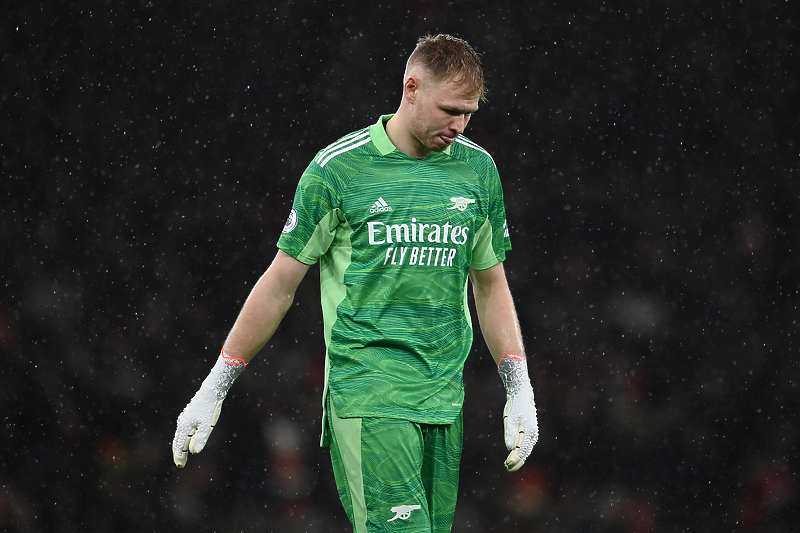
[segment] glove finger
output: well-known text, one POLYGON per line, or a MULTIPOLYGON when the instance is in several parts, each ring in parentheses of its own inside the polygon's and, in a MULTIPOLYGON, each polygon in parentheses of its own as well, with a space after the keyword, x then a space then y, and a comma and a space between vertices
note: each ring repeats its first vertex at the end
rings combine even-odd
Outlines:
POLYGON ((505 465, 509 472, 513 472, 519 469, 524 463, 526 459, 526 456, 520 454, 520 448, 524 440, 525 434, 523 426, 519 426, 518 430, 514 438, 513 448, 506 460, 505 465))
POLYGON ((201 424, 201 425, 189 440, 189 445, 188 450, 194 454, 200 453, 204 448, 213 428, 205 424, 201 424))
POLYGON ((184 467, 187 461, 190 438, 194 435, 195 431, 193 428, 189 434, 182 435, 176 434, 176 435, 173 441, 173 460, 177 467, 182 468, 184 467))
POLYGON ((217 421, 218 421, 221 411, 222 404, 222 400, 219 400, 216 405, 212 418, 211 425, 211 430, 208 431, 210 432, 215 426, 217 421))
POLYGON ((524 440, 520 444, 520 454, 525 457, 529 456, 534 446, 538 440, 538 428, 535 424, 525 436, 524 440))
POLYGON ((513 428, 513 425, 509 425, 509 416, 512 406, 512 401, 509 397, 504 407, 503 416, 503 423, 505 442, 507 449, 512 450, 516 433, 513 428))
POLYGON ((519 449, 522 444, 525 435, 525 431, 523 426, 514 419, 510 422, 506 420, 505 427, 505 442, 508 450, 512 450, 519 449))
POLYGON ((525 462, 525 459, 521 457, 516 449, 511 451, 505 462, 506 469, 510 472, 514 472, 518 470, 522 467, 525 462))
POLYGON ((507 440, 507 448, 518 455, 524 459, 527 455, 520 454, 520 449, 524 441, 525 437, 525 431, 523 426, 519 425, 516 432, 506 436, 507 440))
POLYGON ((505 432, 505 443, 508 450, 511 450, 515 448, 515 444, 517 433, 508 427, 505 432))
POLYGON ((221 412, 222 400, 219 400, 216 405, 214 412, 210 421, 210 423, 201 423, 196 432, 191 437, 189 441, 189 451, 192 453, 200 453, 204 448, 213 430, 221 412))

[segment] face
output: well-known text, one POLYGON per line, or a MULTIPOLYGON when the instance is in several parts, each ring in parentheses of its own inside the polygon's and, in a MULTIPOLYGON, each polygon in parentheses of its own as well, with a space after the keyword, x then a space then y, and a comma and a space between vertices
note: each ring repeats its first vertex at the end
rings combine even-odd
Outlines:
POLYGON ((440 82, 427 78, 422 78, 412 95, 412 114, 410 124, 410 132, 417 144, 418 154, 423 157, 435 151, 443 151, 454 142, 457 137, 464 132, 471 117, 478 109, 478 96, 464 94, 463 88, 455 82, 440 82))

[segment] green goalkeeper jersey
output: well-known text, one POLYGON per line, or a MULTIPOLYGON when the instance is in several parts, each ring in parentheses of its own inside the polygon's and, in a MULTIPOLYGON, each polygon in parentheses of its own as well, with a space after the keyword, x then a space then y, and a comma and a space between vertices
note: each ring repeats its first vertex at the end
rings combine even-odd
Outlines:
POLYGON ((301 176, 290 215, 277 246, 306 265, 320 261, 321 294, 326 349, 326 393, 340 418, 367 417, 399 418, 429 424, 453 423, 464 405, 463 368, 472 344, 472 325, 466 298, 469 269, 486 269, 504 260, 510 246, 500 181, 494 162, 486 151, 461 135, 448 149, 418 160, 397 150, 384 132, 388 114, 372 126, 347 135, 319 152, 301 176))

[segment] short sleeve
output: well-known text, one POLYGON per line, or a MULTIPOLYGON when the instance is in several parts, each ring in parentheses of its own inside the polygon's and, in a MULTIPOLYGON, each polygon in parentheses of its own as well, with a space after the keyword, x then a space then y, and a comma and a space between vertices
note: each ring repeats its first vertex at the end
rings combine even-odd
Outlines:
POLYGON ((290 213, 278 242, 278 248, 302 262, 309 265, 317 262, 322 255, 326 253, 334 239, 337 227, 340 222, 341 213, 336 196, 325 177, 324 170, 313 161, 303 174, 298 184, 290 213))
POLYGON ((477 232, 474 242, 471 267, 477 270, 483 270, 505 260, 506 251, 511 250, 511 244, 504 205, 503 192, 498 172, 492 161, 486 168, 487 178, 485 184, 485 189, 488 200, 488 209, 487 218, 477 232))

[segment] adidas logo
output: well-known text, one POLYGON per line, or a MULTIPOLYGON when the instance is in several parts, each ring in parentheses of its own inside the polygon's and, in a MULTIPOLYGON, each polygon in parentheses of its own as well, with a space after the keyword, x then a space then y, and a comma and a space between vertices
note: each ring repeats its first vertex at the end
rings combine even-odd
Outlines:
POLYGON ((370 213, 378 213, 383 212, 392 211, 392 207, 389 206, 381 196, 375 203, 370 209, 370 213))

